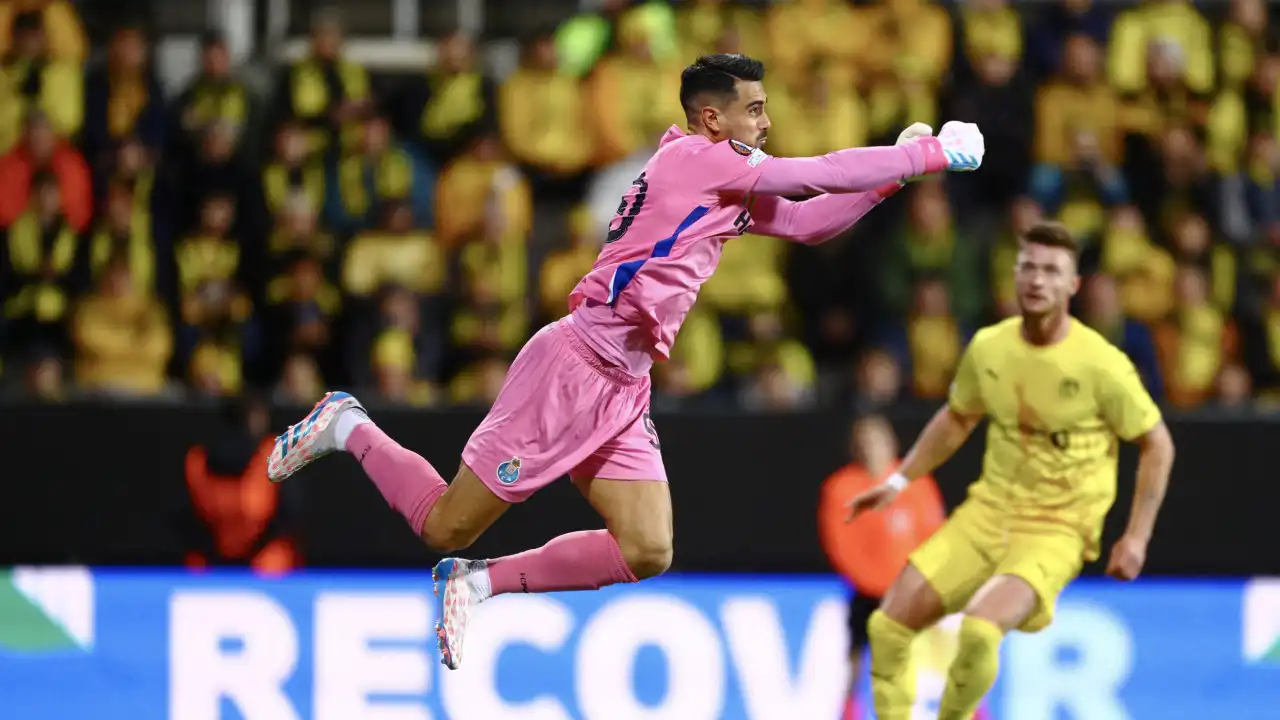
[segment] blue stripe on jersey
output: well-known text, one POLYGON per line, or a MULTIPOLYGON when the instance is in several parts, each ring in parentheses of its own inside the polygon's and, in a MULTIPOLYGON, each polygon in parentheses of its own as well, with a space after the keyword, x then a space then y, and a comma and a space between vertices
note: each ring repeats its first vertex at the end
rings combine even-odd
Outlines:
POLYGON ((709 208, 700 206, 694 209, 678 226, 670 236, 656 243, 649 258, 630 261, 620 264, 615 271, 611 282, 609 296, 607 302, 611 306, 615 304, 620 293, 631 283, 635 276, 648 259, 668 257, 680 235, 701 219, 709 212, 709 208))

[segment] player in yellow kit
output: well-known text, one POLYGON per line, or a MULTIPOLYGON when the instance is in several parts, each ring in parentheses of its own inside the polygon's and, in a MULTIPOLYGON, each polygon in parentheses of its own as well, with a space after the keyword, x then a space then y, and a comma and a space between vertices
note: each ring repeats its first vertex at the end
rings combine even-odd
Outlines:
POLYGON ((907 720, 915 696, 908 652, 913 638, 945 615, 963 611, 958 654, 950 668, 938 719, 968 720, 996 680, 1000 643, 1010 630, 1037 632, 1052 621, 1056 600, 1063 588, 1077 576, 1083 563, 1099 557, 1102 522, 1115 497, 1119 441, 1136 442, 1140 448, 1136 495, 1127 529, 1110 553, 1108 575, 1130 581, 1140 573, 1173 461, 1174 446, 1160 415, 1130 360, 1106 339, 1068 315, 1069 300, 1079 287, 1076 244, 1069 232, 1057 224, 1042 224, 1024 236, 1014 270, 1021 315, 978 331, 962 358, 946 405, 935 414, 894 476, 850 501, 850 516, 886 506, 911 479, 930 473, 954 454, 984 416, 989 422, 982 477, 969 488, 968 498, 935 535, 917 549, 869 621, 874 703, 879 720, 907 720))

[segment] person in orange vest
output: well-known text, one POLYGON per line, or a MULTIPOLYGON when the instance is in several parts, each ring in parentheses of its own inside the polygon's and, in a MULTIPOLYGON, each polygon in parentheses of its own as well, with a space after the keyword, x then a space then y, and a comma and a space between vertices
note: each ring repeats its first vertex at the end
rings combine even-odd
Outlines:
POLYGON ((822 485, 820 500, 820 541, 834 570, 853 586, 849 615, 851 680, 849 699, 844 716, 848 720, 862 716, 856 696, 856 684, 861 675, 864 654, 868 645, 867 623, 883 596, 906 563, 909 554, 942 525, 946 514, 942 497, 933 478, 923 477, 914 482, 885 509, 864 514, 849 523, 847 500, 876 485, 895 471, 899 464, 897 439, 889 422, 881 415, 870 415, 855 421, 851 433, 851 450, 854 461, 833 473, 822 485))
POLYGON ((280 575, 300 566, 301 558, 289 528, 288 505, 281 496, 280 486, 267 481, 267 463, 274 445, 267 408, 259 400, 230 400, 224 408, 221 426, 205 442, 190 448, 186 456, 185 473, 190 506, 185 516, 187 533, 186 566, 194 572, 217 566, 246 567, 260 574, 280 575))

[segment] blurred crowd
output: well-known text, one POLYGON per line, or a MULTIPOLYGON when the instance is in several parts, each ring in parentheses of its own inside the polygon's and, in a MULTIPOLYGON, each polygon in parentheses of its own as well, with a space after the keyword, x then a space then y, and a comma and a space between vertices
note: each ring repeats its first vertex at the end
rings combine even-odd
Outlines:
POLYGON ((374 73, 345 56, 342 17, 316 10, 307 52, 277 68, 271 88, 259 93, 234 68, 223 36, 204 36, 198 72, 181 93, 167 94, 159 84, 147 25, 121 21, 101 48, 91 48, 73 6, 63 0, 0 0, 0 338, 4 391, 53 401, 87 394, 136 397, 226 396, 257 388, 284 402, 310 402, 329 386, 348 387, 391 404, 488 406, 520 344, 541 324, 564 314, 566 294, 594 261, 620 197, 668 125, 684 125, 677 94, 680 68, 702 52, 742 52, 766 60, 771 154, 799 156, 892 141, 906 124, 960 119, 980 124, 990 152, 978 174, 912 184, 843 238, 812 248, 748 234, 727 243, 721 264, 680 333, 671 360, 654 368, 655 407, 801 408, 817 403, 870 405, 942 398, 969 335, 980 325, 1016 312, 1011 271, 1019 232, 1042 217, 1063 221, 1085 241, 1077 315, 1129 353, 1156 396, 1175 407, 1250 406, 1280 391, 1280 112, 1280 53, 1263 0, 1234 0, 1202 6, 1179 0, 1131 3, 886 0, 782 0, 761 8, 714 0, 613 0, 520 38, 518 67, 497 74, 478 40, 460 32, 437 39, 433 62, 416 72, 374 73))

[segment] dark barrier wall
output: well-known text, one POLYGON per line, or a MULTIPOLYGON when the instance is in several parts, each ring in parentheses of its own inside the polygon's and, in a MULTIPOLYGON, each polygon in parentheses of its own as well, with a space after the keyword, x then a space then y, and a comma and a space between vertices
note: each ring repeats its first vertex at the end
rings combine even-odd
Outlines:
MULTIPOLYGON (((0 409, 0 444, 5 448, 0 484, 0 563, 166 564, 182 562, 183 454, 215 424, 215 411, 188 408, 91 406, 7 407, 0 409)), ((707 571, 822 571, 827 568, 815 532, 815 503, 820 482, 846 460, 847 418, 834 414, 723 416, 698 414, 656 418, 674 495, 677 569, 707 571)), ((1148 571, 1165 574, 1280 574, 1280 479, 1274 469, 1280 425, 1262 420, 1189 418, 1170 422, 1179 451, 1173 481, 1151 550, 1148 571)), ((425 565, 433 561, 399 517, 389 510, 353 460, 344 456, 324 460, 285 484, 298 510, 297 523, 309 565, 366 566, 425 565)), ((509 512, 470 552, 479 557, 503 554, 537 545, 562 532, 601 525, 599 520, 566 480, 509 512)), ((450 479, 466 439, 481 417, 475 413, 374 412, 375 418, 390 434, 425 456, 450 479)), ((979 469, 981 430, 937 476, 950 504, 956 504, 979 469)), ((1122 456, 1120 498, 1107 523, 1107 544, 1123 529, 1132 488, 1135 453, 1129 447, 1122 456)), ((928 418, 926 413, 907 413, 894 419, 905 446, 928 418)))

